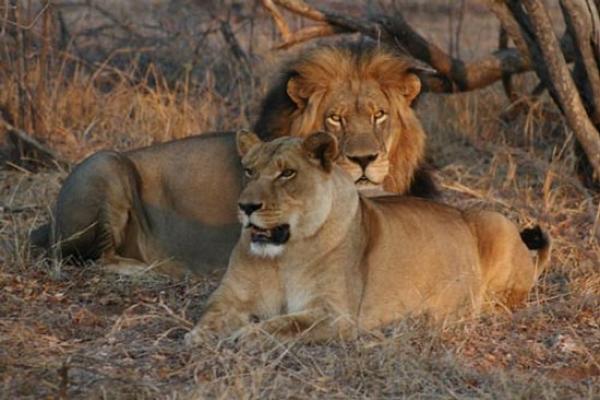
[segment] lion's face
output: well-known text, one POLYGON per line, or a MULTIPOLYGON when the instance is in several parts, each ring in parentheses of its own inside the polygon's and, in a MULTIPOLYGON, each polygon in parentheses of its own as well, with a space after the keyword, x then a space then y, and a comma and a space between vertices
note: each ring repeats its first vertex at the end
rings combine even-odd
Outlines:
POLYGON ((370 80, 361 82, 360 88, 352 86, 352 82, 334 82, 323 96, 321 103, 322 112, 320 125, 323 129, 336 135, 340 145, 340 156, 337 163, 349 173, 359 188, 368 188, 374 186, 381 186, 389 171, 389 158, 388 151, 393 143, 393 128, 397 122, 394 115, 390 115, 391 110, 390 103, 376 81, 370 80))
POLYGON ((331 210, 332 186, 329 177, 333 160, 337 152, 337 144, 334 137, 326 133, 315 134, 305 139, 295 138, 282 138, 269 142, 261 142, 256 135, 247 131, 240 131, 237 135, 238 150, 242 159, 245 177, 245 184, 238 201, 239 209, 238 213, 243 232, 250 235, 250 250, 253 254, 264 257, 277 257, 282 253, 288 241, 301 239, 313 235, 324 223, 331 210))
POLYGON ((288 135, 305 137, 316 131, 324 131, 334 134, 339 141, 340 157, 336 162, 350 174, 360 189, 380 187, 393 192, 404 193, 410 185, 414 171, 421 159, 424 151, 424 133, 410 105, 421 89, 419 77, 410 72, 406 62, 389 53, 378 51, 355 53, 341 49, 324 48, 311 53, 306 59, 294 65, 286 83, 286 94, 295 107, 288 115, 289 124, 278 124, 276 116, 268 126, 277 135, 288 135))

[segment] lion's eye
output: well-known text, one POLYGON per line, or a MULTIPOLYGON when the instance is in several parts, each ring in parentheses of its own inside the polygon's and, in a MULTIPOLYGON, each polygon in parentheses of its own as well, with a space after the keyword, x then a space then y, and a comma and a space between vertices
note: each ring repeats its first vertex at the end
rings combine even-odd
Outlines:
POLYGON ((378 110, 373 116, 375 123, 381 123, 387 119, 387 115, 386 114, 383 110, 378 110))
POLYGON ((244 175, 248 178, 253 178, 255 174, 255 171, 253 169, 249 168, 244 168, 244 175))
POLYGON ((289 179, 295 176, 296 175, 296 171, 292 169, 287 168, 282 171, 279 176, 280 178, 289 179))
POLYGON ((336 114, 331 114, 333 115, 328 116, 326 121, 335 126, 339 126, 341 125, 342 117, 336 114))

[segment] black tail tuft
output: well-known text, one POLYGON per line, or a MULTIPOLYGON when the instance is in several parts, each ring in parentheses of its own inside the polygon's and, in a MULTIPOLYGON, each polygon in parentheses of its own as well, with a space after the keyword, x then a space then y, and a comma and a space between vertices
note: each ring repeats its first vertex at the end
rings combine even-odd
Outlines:
POLYGON ((546 248, 549 244, 549 240, 545 233, 544 233, 539 225, 532 228, 527 228, 521 231, 520 235, 522 240, 530 250, 538 250, 546 248))

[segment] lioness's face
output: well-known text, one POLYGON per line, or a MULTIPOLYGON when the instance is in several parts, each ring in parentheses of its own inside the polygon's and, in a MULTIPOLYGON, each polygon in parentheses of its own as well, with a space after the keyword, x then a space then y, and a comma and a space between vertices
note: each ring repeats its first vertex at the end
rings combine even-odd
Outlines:
MULTIPOLYGON (((315 116, 312 124, 309 128, 311 132, 323 130, 334 134, 339 142, 340 156, 336 162, 351 175, 359 189, 381 188, 385 178, 390 172, 390 153, 403 130, 400 115, 408 109, 410 103, 420 90, 420 82, 414 74, 407 74, 394 89, 386 92, 381 82, 374 79, 335 80, 327 83, 327 87, 303 87, 304 81, 299 77, 291 78, 288 84, 288 94, 306 114, 315 116), (309 112, 312 105, 315 109, 309 112)), ((299 119, 296 127, 292 126, 292 130, 296 135, 305 121, 299 119)))
POLYGON ((314 234, 324 222, 331 209, 331 192, 332 188, 329 177, 332 161, 337 151, 337 144, 334 137, 326 133, 316 134, 305 139, 295 138, 280 138, 270 142, 261 142, 256 135, 247 131, 240 131, 237 135, 238 150, 242 159, 245 177, 244 187, 238 201, 239 210, 238 214, 244 234, 250 235, 250 250, 253 254, 264 257, 277 257, 282 253, 288 241, 300 239, 314 234))

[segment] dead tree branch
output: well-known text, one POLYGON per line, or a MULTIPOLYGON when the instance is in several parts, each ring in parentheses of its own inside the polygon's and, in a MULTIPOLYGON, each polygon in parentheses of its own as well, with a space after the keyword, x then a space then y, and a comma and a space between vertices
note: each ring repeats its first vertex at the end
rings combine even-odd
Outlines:
POLYGON ((482 0, 500 20, 504 33, 500 41, 500 49, 491 54, 468 63, 445 52, 441 48, 427 40, 412 28, 400 14, 379 16, 367 19, 342 15, 308 5, 302 0, 264 0, 263 5, 273 16, 284 41, 279 47, 284 48, 318 37, 339 33, 361 33, 376 40, 394 44, 404 52, 434 69, 436 74, 421 74, 424 90, 439 93, 451 93, 474 90, 503 79, 508 96, 514 97, 510 83, 510 75, 534 70, 541 81, 534 91, 539 94, 546 88, 563 114, 585 152, 596 178, 600 178, 600 58, 600 18, 597 13, 600 0, 560 0, 568 29, 560 41, 555 35, 545 7, 540 0, 482 0), (290 12, 316 22, 317 24, 292 33, 276 6, 284 8, 290 12), (573 77, 566 63, 576 61, 573 77), (509 36, 517 48, 508 48, 509 36))
POLYGON ((283 16, 280 12, 278 8, 274 5, 272 0, 261 0, 263 6, 271 15, 281 35, 284 42, 288 42, 291 35, 289 27, 283 16))
POLYGON ((521 35, 521 29, 517 21, 506 4, 502 2, 491 0, 486 0, 485 2, 490 10, 497 16, 501 23, 502 27, 513 41, 520 54, 530 63, 530 59, 528 49, 528 44, 526 38, 521 35))
POLYGON ((543 5, 539 0, 523 0, 522 2, 530 19, 533 32, 537 40, 541 52, 546 63, 548 77, 539 77, 543 79, 549 79, 558 101, 570 127, 574 132, 585 152, 590 163, 594 170, 596 177, 600 177, 600 134, 588 117, 583 103, 572 78, 566 62, 559 49, 559 43, 553 31, 551 22, 543 5))
MULTIPOLYGON (((514 91, 512 83, 512 74, 505 73, 502 77, 502 85, 506 95, 509 100, 514 103, 518 99, 518 95, 514 91)), ((508 46, 509 39, 507 31, 501 25, 499 33, 499 42, 498 46, 499 50, 507 50, 508 46)))
POLYGON ((287 40, 280 44, 275 47, 277 49, 286 49, 293 46, 313 39, 320 38, 337 34, 344 32, 339 29, 327 24, 319 24, 307 27, 306 27, 299 30, 288 36, 287 40))
POLYGON ((589 100, 585 102, 591 106, 588 111, 596 125, 600 125, 600 71, 596 61, 593 47, 592 36, 593 20, 589 18, 593 15, 597 15, 598 11, 592 1, 588 0, 579 1, 567 0, 561 0, 560 3, 570 35, 575 40, 577 55, 574 74, 578 77, 577 81, 581 82, 579 91, 589 100), (587 7, 590 7, 590 12, 587 11, 587 7))
POLYGON ((590 186, 600 178, 600 124, 596 122, 596 105, 600 99, 594 93, 594 82, 600 80, 598 69, 599 57, 595 57, 591 44, 594 40, 593 22, 597 11, 590 8, 590 0, 560 0, 567 27, 565 38, 559 42, 554 33, 552 24, 544 6, 539 0, 526 0, 522 1, 506 0, 502 2, 487 0, 489 7, 497 16, 515 43, 522 43, 517 46, 523 54, 533 60, 533 66, 540 80, 544 85, 563 114, 568 124, 575 134, 583 151, 578 162, 578 168, 582 175, 582 179, 590 186), (570 41, 574 52, 575 68, 572 76, 560 47, 570 41), (515 22, 519 29, 514 29, 515 22))
MULTIPOLYGON (((278 10, 276 4, 295 14, 314 21, 320 24, 290 33, 287 27, 282 32, 283 42, 278 48, 285 48, 312 39, 337 33, 351 33, 358 32, 377 40, 395 44, 416 59, 429 65, 438 73, 421 75, 425 91, 440 93, 452 93, 473 90, 487 86, 499 80, 504 76, 528 71, 532 69, 531 62, 516 49, 511 48, 499 50, 487 56, 468 62, 453 58, 436 45, 428 41, 413 29, 400 14, 389 16, 380 16, 369 19, 356 18, 322 10, 311 6, 300 0, 271 0, 267 10, 273 15, 274 9, 280 19, 282 16, 278 10)), ((568 59, 572 59, 573 51, 565 41, 564 51, 568 59)), ((518 29, 516 21, 511 29, 518 29)), ((518 46, 525 46, 523 41, 518 46)))

